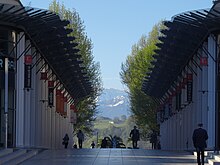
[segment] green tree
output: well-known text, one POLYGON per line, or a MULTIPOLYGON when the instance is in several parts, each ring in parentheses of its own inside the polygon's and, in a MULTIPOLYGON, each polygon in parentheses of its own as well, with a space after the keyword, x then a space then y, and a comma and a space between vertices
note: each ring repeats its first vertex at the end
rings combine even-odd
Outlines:
POLYGON ((164 28, 164 26, 161 22, 153 27, 152 31, 150 32, 148 36, 143 35, 140 39, 138 43, 132 46, 131 54, 127 57, 126 61, 121 65, 121 70, 120 74, 122 82, 128 87, 129 91, 129 97, 131 105, 131 111, 136 123, 141 130, 143 136, 144 135, 148 134, 149 130, 157 129, 156 116, 156 104, 153 98, 147 95, 141 90, 143 81, 147 71, 148 71, 151 66, 151 62, 153 59, 154 52, 157 48, 156 45, 159 41, 158 38, 161 34, 160 35, 160 30, 164 28))
POLYGON ((85 31, 85 27, 78 13, 73 9, 71 10, 66 8, 63 3, 59 3, 59 1, 55 0, 53 0, 49 6, 49 10, 53 11, 59 15, 61 19, 67 20, 71 23, 65 28, 72 29, 72 31, 69 35, 75 38, 74 42, 78 44, 76 48, 80 51, 77 53, 81 55, 81 59, 83 62, 83 66, 90 82, 91 82, 93 90, 92 91, 89 96, 86 97, 79 101, 76 106, 78 110, 77 117, 77 123, 74 128, 75 128, 75 132, 79 130, 80 129, 84 131, 86 133, 91 134, 92 132, 91 127, 92 129, 91 121, 94 121, 94 117, 97 112, 96 110, 97 104, 97 98, 101 93, 102 89, 102 85, 100 69, 100 65, 99 63, 94 61, 93 51, 92 53, 93 45, 91 39, 88 38, 85 31))
POLYGON ((122 122, 126 121, 127 118, 126 115, 121 115, 121 121, 124 121, 122 122))

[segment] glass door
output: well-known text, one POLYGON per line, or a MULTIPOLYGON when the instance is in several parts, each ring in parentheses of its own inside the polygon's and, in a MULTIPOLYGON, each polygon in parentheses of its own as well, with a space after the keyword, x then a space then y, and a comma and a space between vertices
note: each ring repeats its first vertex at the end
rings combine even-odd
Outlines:
POLYGON ((4 99, 3 95, 4 97, 3 92, 3 91, 4 90, 0 89, 0 148, 3 148, 4 147, 5 137, 4 139, 5 135, 4 122, 4 99))
POLYGON ((15 121, 15 117, 14 113, 15 115, 14 102, 15 102, 14 99, 14 90, 9 88, 9 91, 8 96, 9 96, 8 100, 9 98, 8 103, 8 147, 14 147, 14 140, 15 134, 14 127, 15 129, 14 125, 15 121))

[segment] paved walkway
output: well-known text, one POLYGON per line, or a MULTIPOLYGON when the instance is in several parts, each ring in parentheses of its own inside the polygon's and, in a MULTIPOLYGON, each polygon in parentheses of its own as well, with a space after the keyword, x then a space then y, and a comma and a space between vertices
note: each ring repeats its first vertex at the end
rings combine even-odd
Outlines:
POLYGON ((20 164, 23 165, 196 165, 196 158, 188 152, 174 152, 159 150, 155 150, 133 149, 65 149, 61 150, 47 150, 28 160, 20 164))

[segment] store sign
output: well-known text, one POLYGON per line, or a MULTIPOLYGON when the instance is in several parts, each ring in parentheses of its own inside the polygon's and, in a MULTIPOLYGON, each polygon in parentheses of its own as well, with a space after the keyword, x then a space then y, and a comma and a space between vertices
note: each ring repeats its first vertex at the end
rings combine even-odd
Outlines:
POLYGON ((61 90, 57 89, 56 92, 56 112, 59 113, 61 112, 61 90))
POLYGON ((193 75, 191 74, 187 74, 187 100, 188 102, 192 102, 192 98, 193 86, 193 75))
POLYGON ((74 104, 70 105, 70 110, 75 111, 73 112, 77 113, 77 110, 74 104))
POLYGON ((31 88, 31 77, 32 71, 31 73, 32 67, 32 56, 30 55, 26 55, 24 56, 24 60, 25 64, 24 62, 25 68, 24 73, 25 71, 24 76, 24 88, 28 88, 27 89, 31 88))
POLYGON ((64 115, 64 93, 61 93, 60 102, 60 114, 63 115, 64 115))
POLYGON ((47 80, 47 73, 45 72, 41 72, 41 76, 40 79, 43 80, 47 80))
MULTIPOLYGON (((8 67, 9 71, 15 71, 14 59, 12 58, 8 58, 8 67)), ((3 70, 4 72, 5 68, 5 57, 0 56, 0 70, 3 70)))
POLYGON ((53 107, 54 103, 54 88, 48 88, 48 105, 49 107, 53 107))
POLYGON ((29 88, 27 89, 31 88, 31 72, 32 74, 31 69, 31 65, 25 65, 24 81, 24 88, 29 88))
POLYGON ((203 66, 208 66, 208 57, 201 57, 200 60, 200 65, 203 66))
POLYGON ((26 65, 31 65, 32 63, 32 55, 26 55, 25 54, 24 59, 26 65))
POLYGON ((54 88, 54 81, 48 81, 48 88, 54 88))

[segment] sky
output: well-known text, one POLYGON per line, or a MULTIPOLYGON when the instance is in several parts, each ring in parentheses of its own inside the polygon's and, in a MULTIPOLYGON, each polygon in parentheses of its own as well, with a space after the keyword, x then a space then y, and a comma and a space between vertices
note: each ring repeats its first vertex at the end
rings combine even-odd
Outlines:
MULTIPOLYGON (((104 88, 113 88, 123 90, 127 87, 121 83, 119 72, 121 71, 121 65, 126 59, 131 52, 132 45, 136 44, 138 42, 142 35, 147 35, 152 30, 153 26, 162 20, 171 20, 173 16, 187 11, 211 8, 213 4, 212 0, 160 0, 155 1, 145 0, 57 0, 65 5, 69 9, 73 9, 77 11, 85 26, 85 31, 90 39, 91 38, 93 45, 93 53, 95 62, 100 62, 102 79, 104 88)), ((24 6, 29 6, 42 9, 47 9, 52 0, 20 0, 24 6)))

